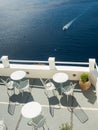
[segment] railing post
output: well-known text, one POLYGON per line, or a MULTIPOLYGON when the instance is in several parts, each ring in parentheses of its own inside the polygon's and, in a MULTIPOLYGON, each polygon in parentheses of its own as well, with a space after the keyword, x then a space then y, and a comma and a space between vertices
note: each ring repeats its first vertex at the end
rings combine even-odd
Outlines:
POLYGON ((94 71, 95 63, 96 63, 95 59, 89 59, 89 69, 90 71, 94 71))
POLYGON ((51 69, 55 69, 55 57, 49 57, 48 59, 49 65, 50 70, 51 69))
POLYGON ((98 104, 98 79, 97 77, 96 86, 96 90, 97 102, 98 104))
POLYGON ((8 56, 3 56, 2 55, 1 60, 3 64, 4 68, 9 68, 10 66, 8 58, 8 56))

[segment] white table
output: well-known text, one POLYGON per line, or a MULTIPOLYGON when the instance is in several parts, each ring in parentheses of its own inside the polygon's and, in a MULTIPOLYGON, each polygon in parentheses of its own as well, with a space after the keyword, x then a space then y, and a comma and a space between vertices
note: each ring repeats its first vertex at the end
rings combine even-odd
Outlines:
POLYGON ((10 78, 11 76, 11 79, 17 81, 22 79, 26 76, 26 72, 21 70, 17 70, 19 71, 15 71, 11 74, 10 78))
POLYGON ((42 109, 41 105, 37 102, 32 101, 32 102, 27 103, 22 107, 21 111, 22 115, 26 118, 34 118, 38 116, 39 114, 40 116, 40 114, 42 110, 42 109))
POLYGON ((57 83, 60 83, 60 90, 62 86, 63 88, 63 83, 67 81, 69 77, 68 76, 66 73, 62 72, 57 72, 59 73, 55 73, 53 76, 53 80, 57 83))
POLYGON ((67 74, 62 72, 59 72, 53 75, 53 80, 58 83, 63 83, 67 81, 68 79, 68 75, 67 74))

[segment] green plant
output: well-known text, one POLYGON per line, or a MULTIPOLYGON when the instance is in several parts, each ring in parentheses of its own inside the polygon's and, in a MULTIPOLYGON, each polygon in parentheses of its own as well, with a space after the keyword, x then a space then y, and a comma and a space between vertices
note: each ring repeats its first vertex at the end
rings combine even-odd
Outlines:
POLYGON ((88 81, 88 73, 82 73, 80 76, 82 82, 84 83, 88 81))
POLYGON ((68 123, 65 123, 60 126, 60 130, 72 130, 72 126, 68 123))

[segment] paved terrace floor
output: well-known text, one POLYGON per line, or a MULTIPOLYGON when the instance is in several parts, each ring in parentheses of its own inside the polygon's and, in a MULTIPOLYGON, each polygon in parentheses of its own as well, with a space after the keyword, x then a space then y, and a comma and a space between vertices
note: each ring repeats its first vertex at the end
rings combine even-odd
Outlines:
MULTIPOLYGON (((23 97, 21 94, 13 95, 10 99, 10 105, 9 103, 9 99, 7 93, 6 88, 4 85, 0 85, 0 119, 3 119, 5 122, 8 128, 8 130, 32 130, 32 127, 27 125, 28 119, 25 118, 21 116, 21 109, 24 104, 28 102, 33 100, 39 102, 42 106, 42 112, 45 116, 46 117, 46 121, 49 127, 49 130, 58 130, 62 123, 68 122, 69 123, 73 126, 73 130, 98 130, 98 105, 96 101, 96 99, 95 90, 93 86, 88 90, 86 92, 82 92, 80 89, 77 80, 77 85, 75 88, 73 95, 69 97, 68 103, 67 105, 67 100, 66 95, 60 96, 58 92, 57 91, 57 95, 60 101, 61 107, 61 108, 56 107, 58 106, 54 106, 55 108, 53 112, 52 110, 52 115, 49 109, 49 102, 44 92, 44 90, 42 86, 41 85, 41 81, 40 83, 39 79, 30 79, 31 89, 32 87, 31 93, 27 92, 24 92, 23 97), (71 106, 71 110, 70 108, 71 106)), ((47 130, 47 128, 45 125, 45 130, 47 130)), ((58 84, 54 84, 57 86, 58 86, 58 84)))

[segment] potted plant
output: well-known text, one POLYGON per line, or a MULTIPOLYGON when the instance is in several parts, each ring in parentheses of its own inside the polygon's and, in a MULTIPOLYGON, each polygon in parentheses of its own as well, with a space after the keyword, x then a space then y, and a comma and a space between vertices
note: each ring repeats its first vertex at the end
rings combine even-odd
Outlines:
POLYGON ((91 82, 90 82, 88 73, 82 73, 80 76, 79 84, 81 89, 84 91, 90 88, 91 84, 91 82))
POLYGON ((68 123, 65 123, 60 126, 60 130, 72 130, 72 126, 68 123))

